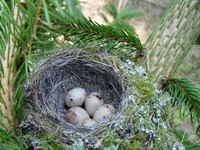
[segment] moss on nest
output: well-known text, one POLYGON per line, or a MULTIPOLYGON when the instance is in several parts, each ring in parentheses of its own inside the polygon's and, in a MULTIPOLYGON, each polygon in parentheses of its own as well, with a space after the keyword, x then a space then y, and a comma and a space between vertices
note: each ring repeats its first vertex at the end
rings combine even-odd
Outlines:
POLYGON ((170 122, 171 116, 166 113, 171 107, 168 102, 168 99, 164 99, 160 94, 156 93, 156 89, 144 70, 136 66, 131 62, 123 62, 115 56, 111 56, 98 50, 90 49, 81 49, 71 50, 67 49, 45 60, 39 62, 36 66, 30 77, 27 81, 25 88, 26 94, 25 109, 27 118, 20 126, 20 133, 28 135, 33 134, 34 139, 29 137, 30 141, 38 140, 40 145, 45 144, 42 141, 51 135, 53 143, 59 143, 66 148, 75 147, 80 143, 83 149, 91 148, 104 149, 108 149, 112 147, 120 149, 165 149, 172 148, 176 139, 170 127, 170 122), (75 126, 67 122, 65 117, 68 109, 64 103, 65 94, 71 89, 78 86, 85 88, 87 92, 97 91, 104 94, 106 103, 113 104, 117 110, 116 114, 107 120, 95 126, 86 128, 75 126))

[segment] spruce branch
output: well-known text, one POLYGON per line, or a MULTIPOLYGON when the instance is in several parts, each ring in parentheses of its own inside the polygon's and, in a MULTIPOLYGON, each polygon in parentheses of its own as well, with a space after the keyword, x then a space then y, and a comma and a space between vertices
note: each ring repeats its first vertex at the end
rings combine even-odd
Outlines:
POLYGON ((180 111, 181 116, 184 116, 187 111, 188 111, 191 117, 191 123, 192 121, 195 125, 196 122, 199 122, 200 114, 200 88, 193 84, 187 79, 182 79, 184 78, 179 79, 175 78, 168 78, 166 81, 166 90, 170 95, 172 98, 172 102, 173 106, 179 109, 180 111))
MULTIPOLYGON (((14 91, 15 91, 12 86, 12 82, 14 77, 15 71, 14 67, 13 69, 12 66, 13 56, 11 52, 14 51, 15 51, 14 43, 13 42, 13 38, 10 33, 13 32, 13 26, 9 24, 5 16, 3 15, 8 14, 10 14, 9 9, 4 1, 2 1, 0 2, 1 10, 1 17, 0 15, 1 23, 0 29, 2 32, 2 40, 5 42, 1 43, 0 42, 1 47, 0 52, 1 50, 1 67, 2 65, 1 72, 1 89, 2 87, 0 94, 1 98, 0 105, 1 110, 3 114, 3 123, 8 129, 12 129, 13 123, 14 123, 13 112, 14 95, 14 91)), ((15 16, 17 13, 17 8, 15 8, 14 10, 15 16)))
POLYGON ((143 49, 143 47, 138 37, 135 33, 129 31, 121 28, 108 25, 108 26, 98 24, 98 23, 91 20, 91 19, 87 19, 85 18, 81 20, 77 20, 73 21, 60 25, 53 27, 55 28, 55 32, 60 32, 61 30, 63 35, 63 29, 66 29, 64 30, 66 37, 76 36, 80 39, 83 44, 83 42, 87 43, 95 40, 95 42, 97 42, 101 44, 108 43, 111 41, 115 43, 117 45, 121 43, 125 44, 126 46, 131 47, 137 51, 139 51, 143 49))
POLYGON ((38 28, 37 34, 37 38, 34 44, 37 45, 41 41, 45 41, 46 43, 45 36, 47 40, 50 37, 55 40, 59 36, 63 35, 67 41, 71 41, 74 45, 81 46, 96 45, 100 46, 111 45, 112 48, 123 49, 128 49, 132 51, 140 51, 144 49, 137 35, 133 32, 124 28, 120 28, 116 26, 108 25, 101 25, 95 22, 90 19, 85 18, 80 10, 77 10, 78 3, 67 3, 67 6, 60 4, 56 3, 56 1, 49 0, 47 4, 43 5, 43 13, 45 13, 41 15, 41 22, 38 28), (62 6, 63 10, 59 10, 62 6), (72 7, 69 10, 69 6, 72 7))
POLYGON ((89 45, 96 46, 101 46, 105 47, 110 52, 115 54, 120 53, 120 50, 124 49, 129 52, 140 51, 144 48, 143 47, 137 35, 131 31, 114 26, 108 25, 110 26, 101 25, 89 19, 84 18, 82 12, 78 9, 78 2, 67 1, 68 3, 66 4, 51 0, 42 1, 42 0, 35 2, 27 0, 25 7, 20 5, 19 6, 19 10, 23 13, 24 17, 23 24, 21 25, 17 24, 12 18, 10 21, 20 32, 18 36, 14 35, 16 41, 21 48, 17 53, 17 57, 15 57, 15 62, 19 62, 23 61, 24 56, 29 53, 30 49, 34 54, 34 51, 41 52, 41 54, 46 50, 52 49, 57 44, 57 38, 61 36, 61 35, 65 37, 66 43, 70 42, 79 47, 84 47, 89 45))
POLYGON ((140 10, 132 10, 128 9, 125 7, 124 7, 126 2, 128 1, 124 1, 123 3, 125 4, 122 4, 122 1, 120 1, 118 7, 117 6, 115 2, 110 1, 108 5, 106 6, 105 7, 106 11, 113 17, 113 21, 111 22, 109 22, 109 20, 103 13, 102 16, 103 18, 106 23, 112 26, 116 26, 121 28, 124 29, 132 31, 130 32, 135 32, 135 31, 134 27, 130 25, 127 21, 129 19, 131 19, 137 16, 143 15, 143 12, 140 10))
POLYGON ((36 15, 35 19, 35 23, 33 29, 30 40, 29 41, 26 48, 22 50, 20 57, 22 59, 28 52, 32 45, 34 41, 35 36, 38 28, 41 14, 43 2, 44 1, 40 0, 38 6, 36 15))
MULTIPOLYGON (((16 66, 16 62, 18 62, 21 50, 21 48, 25 45, 21 45, 21 41, 23 41, 20 36, 22 32, 24 32, 22 27, 21 27, 24 22, 23 17, 24 17, 20 8, 21 7, 23 7, 19 1, 12 1, 13 4, 10 9, 8 7, 4 1, 1 1, 0 4, 4 9, 2 9, 1 16, 0 15, 1 23, 3 24, 0 28, 3 32, 2 37, 3 41, 0 45, 1 49, 0 48, 1 56, 1 91, 0 95, 1 100, 0 105, 3 115, 3 122, 6 127, 11 130, 15 124, 18 120, 16 117, 16 107, 20 107, 18 105, 22 99, 23 97, 23 92, 22 88, 25 81, 24 77, 23 78, 24 73, 23 71, 16 66), (19 81, 24 80, 24 82, 23 83, 19 81)), ((22 114, 21 111, 20 114, 22 114)))

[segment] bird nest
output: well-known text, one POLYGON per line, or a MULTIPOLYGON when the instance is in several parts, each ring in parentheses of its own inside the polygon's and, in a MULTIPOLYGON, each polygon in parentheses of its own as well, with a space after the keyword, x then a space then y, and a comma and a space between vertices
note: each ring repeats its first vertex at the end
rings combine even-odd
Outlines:
MULTIPOLYGON (((138 121, 147 118, 147 120, 157 112, 152 111, 150 114, 141 115, 146 108, 149 112, 153 102, 149 102, 148 96, 153 94, 147 90, 150 85, 148 81, 144 79, 139 80, 135 82, 135 80, 129 71, 130 71, 126 64, 116 57, 103 53, 99 50, 81 49, 75 50, 65 50, 45 60, 40 61, 36 66, 30 77, 29 77, 25 86, 26 99, 25 102, 25 109, 27 118, 26 121, 21 123, 21 132, 26 133, 30 131, 39 134, 49 133, 55 135, 61 143, 65 143, 77 142, 77 139, 83 139, 94 147, 99 139, 113 135, 114 139, 117 137, 119 138, 123 138, 128 135, 130 136, 137 133, 144 133, 143 142, 149 135, 149 130, 153 135, 153 129, 156 128, 151 121, 142 123, 138 121), (92 92, 100 92, 104 97, 105 103, 114 105, 116 113, 108 119, 98 124, 91 127, 84 127, 73 125, 66 120, 66 114, 69 109, 65 104, 65 99, 67 92, 76 87, 81 87, 85 89, 88 94, 92 92), (115 132, 117 134, 110 134, 115 132), (146 88, 143 91, 142 88, 146 88)), ((150 91, 155 89, 149 88, 150 91)))
MULTIPOLYGON (((29 79, 26 85, 26 98, 27 112, 30 118, 34 118, 34 126, 40 130, 53 131, 56 127, 60 126, 65 133, 64 135, 68 137, 67 133, 76 132, 84 135, 84 134, 98 130, 110 124, 116 120, 121 112, 123 105, 123 103, 127 98, 126 88, 124 84, 123 77, 118 68, 112 64, 110 56, 96 54, 92 54, 88 55, 83 49, 71 51, 67 50, 45 60, 37 64, 36 68, 29 79), (104 97, 105 103, 110 104, 114 106, 116 110, 116 114, 107 120, 103 122, 92 127, 84 127, 76 126, 66 121, 66 115, 69 108, 65 104, 65 99, 67 92, 76 87, 81 87, 85 89, 88 94, 92 92, 97 92, 101 93, 104 97)), ((121 61, 117 59, 118 63, 121 61)))

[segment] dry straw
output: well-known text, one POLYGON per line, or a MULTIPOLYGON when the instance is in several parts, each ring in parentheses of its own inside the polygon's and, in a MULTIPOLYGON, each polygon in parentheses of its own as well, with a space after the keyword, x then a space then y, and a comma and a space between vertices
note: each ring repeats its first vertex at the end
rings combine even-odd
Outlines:
POLYGON ((107 54, 103 53, 103 54, 98 51, 93 50, 89 49, 85 50, 81 49, 74 50, 65 50, 45 60, 41 61, 36 65, 35 69, 32 73, 26 84, 25 88, 26 92, 26 111, 28 118, 28 120, 32 127, 32 130, 39 131, 45 131, 49 133, 59 133, 59 139, 62 139, 68 142, 71 142, 78 138, 85 138, 103 130, 106 126, 110 126, 118 120, 121 114, 123 109, 122 109, 128 99, 128 95, 127 93, 128 87, 125 86, 124 83, 126 79, 125 74, 120 71, 120 68, 123 68, 124 64, 116 57, 112 57, 107 54), (66 121, 66 114, 68 109, 64 102, 66 93, 74 87, 81 87, 85 89, 89 93, 96 91, 104 95, 105 101, 107 103, 114 105, 117 111, 115 115, 108 120, 97 125, 93 127, 87 128, 79 127, 71 124, 66 121))

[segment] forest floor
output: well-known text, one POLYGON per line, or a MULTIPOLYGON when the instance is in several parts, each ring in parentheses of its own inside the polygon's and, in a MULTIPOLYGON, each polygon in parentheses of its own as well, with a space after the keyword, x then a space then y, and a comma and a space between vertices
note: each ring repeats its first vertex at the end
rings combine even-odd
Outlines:
MULTIPOLYGON (((162 1, 156 0, 122 0, 115 0, 115 1, 118 6, 118 7, 123 6, 123 2, 125 2, 125 8, 126 7, 133 10, 134 9, 141 9, 144 13, 144 15, 129 20, 129 22, 135 29, 135 30, 143 44, 147 39, 167 8, 170 4, 171 0, 166 0, 162 1), (121 5, 118 3, 122 2, 121 5)), ((200 55, 199 51, 200 49, 200 45, 195 45, 189 52, 177 72, 176 77, 183 77, 189 79, 200 87, 200 55)), ((80 1, 84 15, 89 17, 93 20, 96 21, 101 24, 105 24, 101 15, 102 14, 106 15, 112 21, 112 17, 105 11, 105 6, 109 4, 109 0, 80 0, 80 1)), ((195 130, 197 129, 192 127, 189 119, 184 120, 180 119, 177 114, 176 118, 178 119, 176 121, 178 125, 179 123, 179 128, 190 135, 189 138, 192 142, 196 141, 195 130)))

